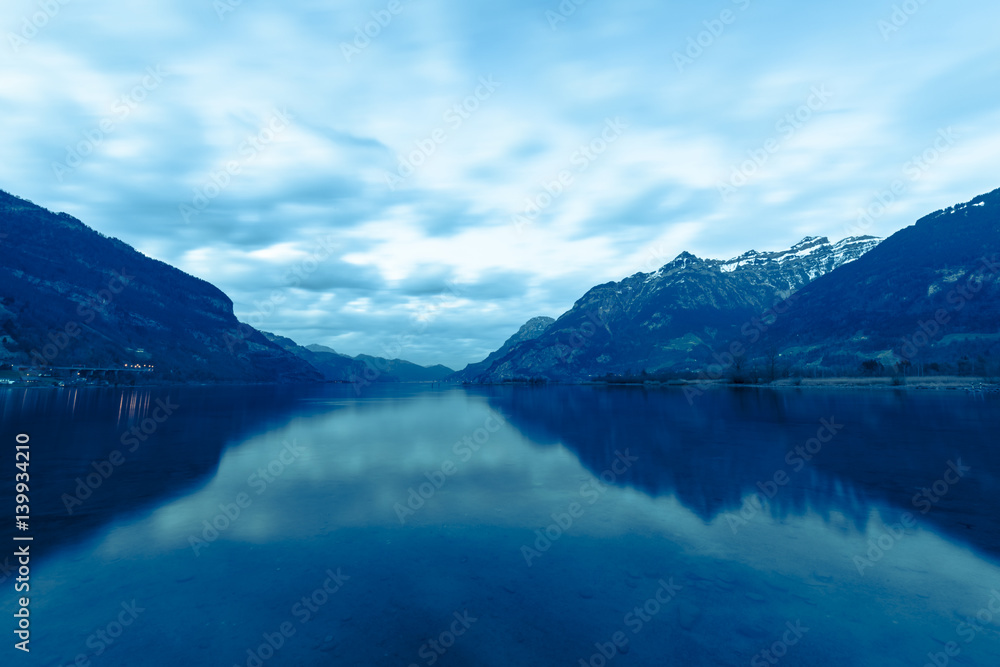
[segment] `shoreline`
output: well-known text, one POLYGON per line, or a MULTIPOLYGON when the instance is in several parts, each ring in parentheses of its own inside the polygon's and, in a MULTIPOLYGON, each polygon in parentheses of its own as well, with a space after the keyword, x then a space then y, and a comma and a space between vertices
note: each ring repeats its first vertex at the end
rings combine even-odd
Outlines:
POLYGON ((784 379, 773 383, 751 386, 779 388, 837 388, 882 389, 949 390, 984 391, 1000 391, 1000 383, 993 378, 977 377, 937 376, 925 377, 901 378, 902 381, 897 384, 894 378, 877 378, 855 377, 833 378, 814 378, 804 379, 797 385, 794 380, 784 379))
POLYGON ((946 391, 964 390, 971 393, 988 392, 1000 392, 1000 380, 982 377, 937 376, 926 377, 904 378, 897 385, 891 377, 866 377, 854 376, 829 378, 787 378, 767 383, 734 383, 721 380, 682 380, 631 382, 584 381, 578 382, 539 382, 460 383, 464 386, 542 386, 559 385, 580 386, 670 388, 696 387, 700 389, 729 388, 744 388, 781 390, 790 389, 884 389, 897 390, 946 391))
MULTIPOLYGON (((674 388, 695 387, 699 389, 732 388, 772 389, 776 390, 799 389, 889 389, 894 390, 953 391, 964 390, 970 393, 1000 393, 1000 380, 982 377, 937 376, 933 377, 905 378, 900 384, 894 383, 894 378, 880 377, 787 378, 767 383, 735 383, 719 380, 678 379, 665 381, 649 380, 642 382, 607 382, 594 380, 574 382, 551 381, 543 382, 516 381, 481 383, 434 381, 392 382, 376 383, 383 386, 418 385, 469 387, 530 386, 535 387, 560 386, 581 386, 647 388, 674 388)), ((64 384, 33 382, 0 383, 0 388, 37 389, 143 389, 173 387, 276 387, 338 385, 351 385, 351 382, 320 381, 314 382, 246 382, 237 381, 203 382, 174 381, 146 383, 133 385, 96 384, 64 384)))

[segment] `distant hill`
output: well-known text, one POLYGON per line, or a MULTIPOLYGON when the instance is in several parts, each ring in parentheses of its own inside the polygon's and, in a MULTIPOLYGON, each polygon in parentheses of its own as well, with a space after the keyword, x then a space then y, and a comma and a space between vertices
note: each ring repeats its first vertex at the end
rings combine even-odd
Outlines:
POLYGON ((106 237, 65 213, 55 213, 0 190, 0 362, 55 367, 80 364, 105 367, 141 363, 155 366, 155 372, 147 377, 165 380, 283 382, 319 380, 319 373, 308 364, 274 344, 235 317, 231 300, 216 287, 166 264, 147 257, 117 239, 106 237))
POLYGON ((294 340, 264 331, 263 335, 270 341, 309 364, 321 374, 324 380, 335 382, 352 382, 357 378, 363 376, 366 368, 365 364, 322 346, 300 346, 294 340))
POLYGON ((403 382, 416 382, 441 381, 453 375, 455 370, 442 365, 436 365, 428 367, 424 367, 404 360, 396 359, 391 360, 379 357, 375 357, 368 355, 359 355, 354 358, 363 363, 403 382))
POLYGON ((440 381, 454 374, 453 370, 442 365, 425 367, 403 360, 395 359, 391 360, 367 355, 359 355, 352 357, 338 353, 330 347, 314 344, 302 347, 290 339, 265 332, 265 336, 288 351, 298 356, 320 371, 328 381, 345 382, 354 382, 360 379, 370 382, 417 382, 440 381))

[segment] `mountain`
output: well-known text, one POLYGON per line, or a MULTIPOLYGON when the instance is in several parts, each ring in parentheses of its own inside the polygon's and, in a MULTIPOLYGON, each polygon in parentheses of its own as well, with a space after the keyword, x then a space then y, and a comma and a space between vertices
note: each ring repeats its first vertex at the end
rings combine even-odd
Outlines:
POLYGON ((162 262, 146 257, 121 241, 104 236, 65 213, 55 213, 0 190, 0 362, 56 368, 78 365, 103 368, 142 365, 155 368, 142 378, 167 380, 224 381, 309 381, 321 379, 315 370, 234 317, 232 301, 219 289, 162 262))
POLYGON ((537 338, 517 343, 505 352, 495 352, 488 369, 479 372, 470 380, 486 382, 536 378, 571 381, 608 374, 660 370, 691 371, 713 363, 715 348, 739 337, 741 325, 767 315, 768 310, 813 280, 856 260, 880 244, 880 239, 864 236, 848 238, 832 245, 826 237, 808 237, 787 250, 776 252, 750 251, 730 260, 702 259, 685 252, 652 274, 638 273, 624 280, 594 287, 537 338))
MULTIPOLYGON (((313 352, 322 353, 339 354, 333 349, 326 346, 314 344, 312 344, 305 346, 305 350, 306 349, 313 352)), ((346 356, 345 354, 340 356, 346 356)))
POLYGON ((357 355, 354 359, 362 362, 369 367, 402 382, 417 382, 440 381, 454 374, 454 370, 442 365, 425 367, 400 359, 388 359, 366 355, 357 355))
POLYGON ((934 366, 929 370, 965 374, 1000 374, 1000 189, 931 214, 894 234, 864 256, 802 288, 795 303, 763 336, 762 344, 780 349, 785 364, 849 371, 869 360, 869 371, 880 365, 906 371, 908 366, 934 366))
POLYGON ((325 380, 333 382, 352 382, 359 378, 364 376, 366 368, 365 364, 348 356, 337 353, 332 349, 321 346, 300 346, 294 340, 267 332, 262 332, 267 339, 309 364, 319 372, 325 380))
POLYGON ((467 365, 465 369, 456 373, 447 379, 462 382, 473 381, 488 370, 495 362, 509 353, 517 344, 535 339, 542 335, 545 331, 555 320, 550 317, 539 316, 532 319, 526 323, 497 350, 492 353, 480 362, 467 365))
POLYGON ((359 355, 352 357, 338 353, 330 347, 312 344, 302 347, 290 339, 267 332, 263 332, 266 337, 286 350, 300 357, 321 372, 326 380, 338 382, 422 382, 443 380, 455 372, 446 366, 440 365, 425 367, 400 359, 391 360, 367 355, 359 355))
POLYGON ((443 365, 437 365, 426 367, 407 361, 399 359, 389 359, 361 354, 352 358, 338 353, 334 350, 326 346, 313 344, 305 347, 314 353, 331 354, 361 362, 368 368, 377 370, 381 377, 388 378, 388 381, 415 382, 440 381, 454 374, 453 370, 443 365))

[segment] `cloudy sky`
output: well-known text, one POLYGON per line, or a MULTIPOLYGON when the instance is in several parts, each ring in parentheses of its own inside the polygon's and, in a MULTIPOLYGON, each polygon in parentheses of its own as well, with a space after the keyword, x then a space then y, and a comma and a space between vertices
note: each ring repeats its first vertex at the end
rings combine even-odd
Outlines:
POLYGON ((403 359, 461 367, 486 355, 533 315, 560 315, 591 286, 661 266, 684 250, 712 258, 786 247, 807 236, 889 235, 922 215, 1000 187, 1000 41, 996 37, 1000 8, 993 0, 811 3, 790 0, 689 2, 571 0, 487 2, 419 0, 186 0, 140 4, 118 0, 6 0, 0 14, 0 187, 51 209, 69 212, 98 230, 217 285, 232 297, 238 316, 260 328, 349 353, 381 354, 398 343, 403 359))

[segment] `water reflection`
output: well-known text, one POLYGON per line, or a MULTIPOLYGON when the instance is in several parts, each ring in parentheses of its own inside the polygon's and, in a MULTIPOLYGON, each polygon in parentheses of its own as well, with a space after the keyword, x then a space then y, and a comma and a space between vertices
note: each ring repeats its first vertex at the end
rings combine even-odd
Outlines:
MULTIPOLYGON (((296 414, 326 410, 299 400, 311 390, 273 387, 175 388, 168 389, 116 389, 106 388, 26 389, 16 388, 0 389, 0 415, 8 433, 29 433, 31 445, 32 530, 35 540, 46 545, 45 556, 54 553, 59 545, 76 541, 120 515, 136 512, 196 487, 213 473, 225 448, 249 434, 268 429, 296 414)), ((5 524, 1 536, 11 536, 12 526, 5 524)), ((4 500, 13 489, 4 487, 4 500)))
MULTIPOLYGON (((680 391, 581 387, 450 389, 390 386, 356 398, 348 387, 188 389, 178 393, 0 393, 0 411, 33 437, 43 491, 34 499, 43 517, 35 543, 45 548, 33 587, 41 664, 68 665, 80 655, 101 665, 258 664, 247 654, 286 620, 297 632, 266 665, 428 665, 424 647, 466 609, 479 620, 435 665, 580 664, 617 630, 629 630, 629 652, 613 658, 622 664, 746 665, 797 619, 812 629, 782 665, 914 665, 957 636, 957 625, 986 605, 1000 578, 995 562, 997 456, 987 436, 997 427, 996 403, 957 396, 840 392, 711 391, 690 406, 680 391), (851 559, 867 550, 875 528, 914 508, 912 497, 959 459, 971 469, 875 567, 860 575, 851 559), (146 419, 168 395, 180 407, 69 517, 61 495, 146 419), (134 625, 100 657, 90 638, 133 599, 145 610, 134 625), (680 584, 681 591, 635 635, 624 622, 627 614, 655 594, 662 578, 680 584), (727 519, 781 470, 789 476, 765 507, 735 532, 727 519), (304 622, 293 610, 340 567, 351 578, 304 622), (796 471, 787 453, 822 435, 822 447, 796 471), (584 510, 545 544, 538 538, 567 515, 574 502, 584 510), (580 491, 611 470, 592 502, 580 491), (624 468, 614 463, 626 449, 635 460, 624 468), (840 426, 832 438, 821 420, 840 426), (539 551, 528 563, 524 547, 539 551)), ((966 664, 1000 665, 1000 631, 988 625, 960 655, 966 664)))
POLYGON ((689 402, 680 389, 561 387, 489 388, 478 392, 534 442, 566 445, 595 475, 608 468, 618 450, 628 448, 641 461, 618 480, 653 496, 673 496, 705 521, 753 511, 752 494, 768 501, 762 510, 778 520, 812 512, 828 519, 834 512, 863 533, 874 507, 887 506, 914 513, 940 530, 1000 557, 1000 449, 995 446, 1000 422, 1000 399, 920 392, 718 389, 689 402), (946 476, 956 478, 949 461, 971 468, 939 498, 932 486, 946 476))

